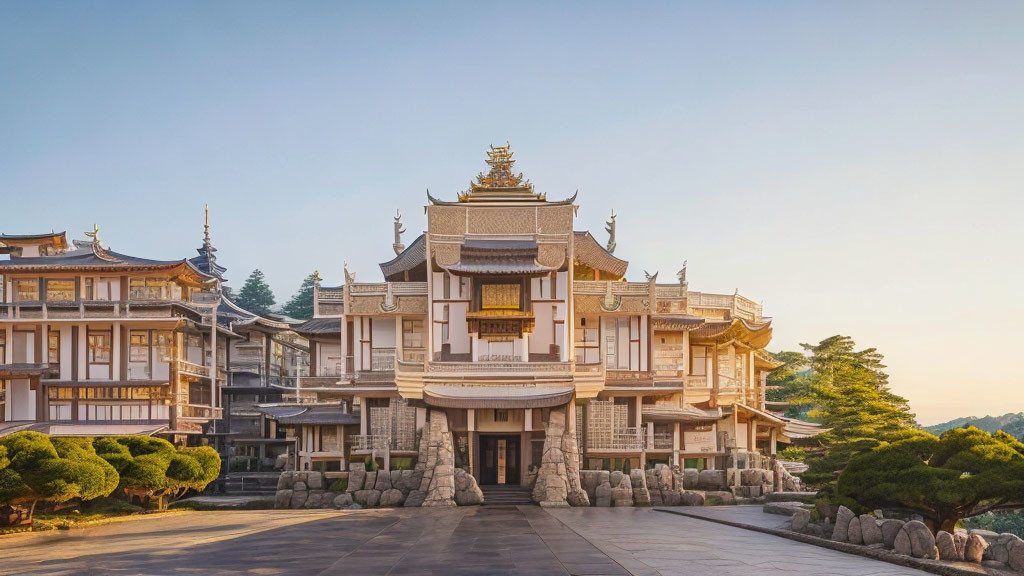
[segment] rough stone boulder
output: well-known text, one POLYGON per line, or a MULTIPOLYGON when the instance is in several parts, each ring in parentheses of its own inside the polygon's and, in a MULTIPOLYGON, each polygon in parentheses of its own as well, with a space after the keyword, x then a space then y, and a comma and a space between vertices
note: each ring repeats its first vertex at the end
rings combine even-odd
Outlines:
POLYGON ((880 527, 882 534, 882 542, 885 547, 890 549, 894 548, 895 541, 905 523, 904 521, 896 519, 885 519, 881 521, 880 527))
POLYGON ((971 532, 966 542, 964 550, 964 560, 969 562, 980 563, 983 561, 984 554, 988 544, 984 538, 977 534, 971 532))
POLYGON ((381 492, 374 490, 359 490, 352 494, 355 502, 367 508, 372 508, 377 506, 380 501, 381 492))
POLYGON ((698 489, 699 481, 699 470, 691 468, 687 468, 682 471, 682 477, 683 483, 682 488, 685 490, 693 490, 698 489))
POLYGON ((700 470, 698 478, 698 488, 704 490, 717 491, 721 491, 725 490, 727 486, 726 479, 726 470, 700 470))
POLYGON ((1008 559, 1007 564, 1014 570, 1018 572, 1024 572, 1024 542, 1018 537, 1014 536, 1009 542, 1006 547, 1008 554, 1008 559))
POLYGON ((860 545, 864 543, 862 538, 861 525, 860 521, 858 517, 854 517, 849 523, 847 533, 847 541, 852 544, 860 545))
POLYGON ((284 509, 290 507, 293 491, 290 489, 279 489, 275 494, 275 500, 274 507, 277 509, 284 509))
POLYGON ((647 485, 645 472, 640 469, 636 469, 630 471, 630 481, 633 492, 634 506, 651 506, 651 497, 647 485))
POLYGON ((883 535, 877 519, 873 516, 865 514, 859 517, 860 531, 863 544, 868 546, 880 544, 884 543, 883 535))
POLYGON ((935 545, 938 551, 939 559, 947 561, 963 561, 963 549, 958 547, 954 535, 945 531, 939 531, 935 538, 935 545))
POLYGON ((811 519, 811 514, 809 510, 801 508, 801 509, 796 510, 791 519, 791 529, 797 532, 801 532, 805 530, 809 524, 811 519))
POLYGON ((313 491, 318 490, 323 490, 325 487, 323 472, 315 472, 311 471, 306 473, 306 483, 309 490, 313 491))
POLYGON ((915 520, 906 523, 902 528, 902 532, 906 533, 910 541, 911 547, 911 555, 918 558, 935 559, 936 554, 935 545, 935 537, 923 522, 915 520))
POLYGON ((293 471, 284 471, 279 477, 277 485, 277 490, 290 490, 293 485, 293 471))
POLYGON ((336 496, 331 503, 337 508, 346 508, 350 506, 354 503, 352 496, 348 493, 344 493, 336 496))
MULTIPOLYGON (((613 507, 628 507, 633 506, 633 498, 634 492, 632 488, 630 477, 620 473, 620 480, 617 486, 613 485, 611 497, 613 507)), ((611 477, 614 478, 614 472, 611 477)))
POLYGON ((856 516, 853 512, 844 506, 840 506, 836 516, 835 528, 832 535, 832 540, 839 542, 849 542, 848 535, 849 529, 851 522, 856 516))
POLYGON ((705 503, 705 498, 703 494, 696 492, 685 492, 681 494, 680 503, 684 506, 703 506, 705 503))
POLYGON ((612 488, 609 481, 605 481, 597 486, 595 490, 595 498, 594 505, 600 507, 610 507, 612 504, 612 488))
POLYGON ((376 474, 374 487, 373 489, 383 492, 393 488, 391 481, 391 472, 382 470, 376 474))
POLYGON ((911 540, 908 532, 902 526, 894 540, 893 550, 898 554, 906 556, 913 556, 913 550, 911 540))
POLYGON ((346 491, 351 493, 352 492, 363 489, 366 477, 366 473, 361 463, 357 468, 355 464, 353 464, 349 474, 349 482, 346 491))
POLYGON ((376 480, 378 473, 377 471, 369 471, 365 473, 365 478, 363 486, 359 489, 371 490, 375 489, 376 480))
POLYGON ((462 506, 467 505, 478 505, 484 503, 484 497, 482 492, 477 483, 476 479, 466 471, 460 468, 455 471, 455 499, 457 504, 462 506))
POLYGON ((426 497, 425 492, 418 490, 411 490, 408 494, 404 503, 404 507, 418 507, 422 505, 426 497))
POLYGON ((382 507, 396 507, 401 506, 404 502, 406 497, 400 490, 393 488, 381 492, 379 504, 382 507))
POLYGON ((804 505, 800 502, 771 502, 763 505, 763 512, 773 514, 791 516, 804 509, 804 505))

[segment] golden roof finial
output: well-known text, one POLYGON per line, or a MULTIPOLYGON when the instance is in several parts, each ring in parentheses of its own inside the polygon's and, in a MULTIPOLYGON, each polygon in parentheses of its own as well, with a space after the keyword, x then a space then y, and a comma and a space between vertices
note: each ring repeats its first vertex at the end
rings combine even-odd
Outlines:
POLYGON ((93 243, 99 243, 100 241, 99 228, 97 223, 94 223, 94 227, 92 231, 88 231, 84 232, 85 236, 89 237, 93 239, 93 243))

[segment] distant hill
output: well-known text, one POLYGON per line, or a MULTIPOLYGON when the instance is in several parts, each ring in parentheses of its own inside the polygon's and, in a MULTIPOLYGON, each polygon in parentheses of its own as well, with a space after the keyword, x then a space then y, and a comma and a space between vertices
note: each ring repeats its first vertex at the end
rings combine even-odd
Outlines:
POLYGON ((931 426, 924 427, 925 430, 933 434, 938 435, 950 429, 967 426, 973 426, 991 433, 1001 430, 1017 438, 1024 438, 1024 412, 1020 413, 1009 413, 1001 416, 969 417, 960 418, 931 426))

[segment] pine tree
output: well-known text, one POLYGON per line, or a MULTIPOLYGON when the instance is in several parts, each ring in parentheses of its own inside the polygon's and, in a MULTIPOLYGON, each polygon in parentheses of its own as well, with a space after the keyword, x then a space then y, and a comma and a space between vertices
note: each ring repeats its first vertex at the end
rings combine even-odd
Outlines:
POLYGON ((805 419, 808 406, 805 402, 808 395, 809 377, 810 369, 807 355, 801 351, 782 351, 772 354, 774 359, 784 364, 768 374, 766 382, 766 400, 770 402, 787 402, 786 416, 805 419))
POLYGON ((313 300, 314 286, 319 278, 319 272, 315 271, 304 279, 298 291, 284 306, 283 310, 286 315, 296 319, 310 319, 313 315, 313 300))
POLYGON ((831 430, 815 438, 824 450, 822 455, 807 460, 810 469, 802 478, 812 484, 831 482, 842 471, 853 456, 871 449, 883 442, 893 442, 913 435, 916 425, 914 414, 910 412, 908 400, 891 392, 881 353, 873 348, 857 351, 851 337, 837 335, 826 339, 815 345, 801 344, 810 354, 809 363, 813 371, 808 377, 808 396, 798 401, 814 404, 808 415, 831 430))
POLYGON ((236 303, 244 309, 250 312, 257 314, 264 315, 271 312, 271 308, 275 303, 274 295, 265 280, 263 273, 259 269, 255 269, 250 275, 237 295, 236 303))

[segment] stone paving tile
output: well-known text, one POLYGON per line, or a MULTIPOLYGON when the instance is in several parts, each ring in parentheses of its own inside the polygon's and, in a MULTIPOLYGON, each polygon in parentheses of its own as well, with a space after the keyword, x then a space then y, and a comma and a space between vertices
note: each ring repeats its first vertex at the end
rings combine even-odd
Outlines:
POLYGON ((910 576, 927 574, 920 571, 764 534, 691 518, 657 512, 649 508, 627 508, 623 509, 588 508, 584 509, 552 509, 547 512, 581 535, 610 557, 637 574, 643 573, 667 576, 701 574, 728 576, 746 576, 767 573, 814 576, 910 576))

